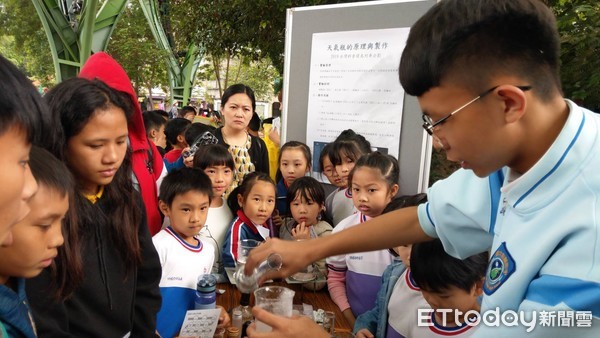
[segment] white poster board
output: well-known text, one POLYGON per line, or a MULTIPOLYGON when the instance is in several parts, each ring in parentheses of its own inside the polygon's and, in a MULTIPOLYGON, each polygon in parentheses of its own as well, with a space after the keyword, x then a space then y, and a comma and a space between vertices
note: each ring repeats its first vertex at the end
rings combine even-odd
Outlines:
MULTIPOLYGON (((412 194, 425 191, 428 185, 429 170, 431 155, 431 140, 421 127, 422 123, 420 109, 416 98, 404 94, 398 81, 398 70, 399 62, 409 29, 415 21, 434 5, 437 0, 380 0, 331 5, 301 7, 288 9, 286 29, 281 139, 282 143, 292 140, 304 142, 312 149, 314 171, 318 171, 318 160, 322 147, 336 138, 340 131, 350 128, 364 135, 377 149, 398 157, 400 167, 400 194, 412 194), (363 57, 362 44, 367 50, 370 42, 375 56, 363 57), (374 52, 378 42, 381 52, 374 52), (385 42, 388 49, 381 50, 385 42), (358 44, 360 52, 354 47, 358 44)), ((321 177, 313 172, 313 177, 321 177)))
POLYGON ((316 156, 315 144, 332 142, 343 130, 351 129, 364 136, 371 142, 372 146, 397 158, 399 154, 399 145, 404 97, 404 92, 398 80, 398 67, 402 51, 407 39, 409 28, 393 28, 372 30, 319 33, 313 34, 311 60, 309 96, 307 114, 307 126, 306 142, 316 156))

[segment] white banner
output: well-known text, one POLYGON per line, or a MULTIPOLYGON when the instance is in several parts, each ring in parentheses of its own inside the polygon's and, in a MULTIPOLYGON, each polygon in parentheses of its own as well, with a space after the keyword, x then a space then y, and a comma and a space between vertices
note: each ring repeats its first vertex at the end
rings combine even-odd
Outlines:
POLYGON ((407 39, 410 27, 389 29, 319 33, 313 34, 311 58, 309 96, 307 118, 307 144, 312 150, 315 159, 313 169, 318 172, 318 157, 324 144, 331 142, 345 129, 351 129, 367 138, 373 147, 398 158, 404 93, 398 78, 399 61, 407 39))

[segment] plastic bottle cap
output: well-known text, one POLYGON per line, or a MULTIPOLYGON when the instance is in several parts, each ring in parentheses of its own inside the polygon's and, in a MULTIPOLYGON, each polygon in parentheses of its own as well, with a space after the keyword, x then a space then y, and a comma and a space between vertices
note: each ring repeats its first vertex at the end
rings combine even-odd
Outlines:
POLYGON ((215 276, 211 274, 206 274, 201 276, 197 283, 197 291, 202 292, 212 292, 216 290, 216 288, 217 280, 215 276))

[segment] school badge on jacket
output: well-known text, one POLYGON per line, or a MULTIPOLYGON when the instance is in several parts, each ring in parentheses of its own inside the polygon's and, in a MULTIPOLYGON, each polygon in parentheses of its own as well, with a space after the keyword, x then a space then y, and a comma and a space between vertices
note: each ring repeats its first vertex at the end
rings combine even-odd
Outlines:
POLYGON ((491 258, 486 274, 486 280, 484 286, 484 291, 486 295, 492 295, 516 270, 516 265, 506 246, 506 242, 502 242, 491 258))

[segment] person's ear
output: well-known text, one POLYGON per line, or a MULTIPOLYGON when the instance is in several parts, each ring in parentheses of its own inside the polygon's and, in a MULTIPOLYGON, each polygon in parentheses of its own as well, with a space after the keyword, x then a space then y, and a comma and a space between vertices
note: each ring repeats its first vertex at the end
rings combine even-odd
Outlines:
POLYGON ((484 276, 481 280, 477 281, 473 287, 473 289, 474 295, 478 297, 482 295, 483 293, 483 285, 485 281, 485 277, 484 276))
POLYGON ((238 204, 240 207, 241 209, 243 206, 243 198, 242 194, 238 194, 237 196, 238 204))
POLYGON ((397 184, 395 184, 391 187, 390 192, 390 197, 393 198, 397 194, 399 189, 399 185, 397 184))
POLYGON ((503 107, 504 119, 506 123, 514 123, 518 121, 523 117, 526 112, 527 105, 527 101, 526 92, 519 88, 515 86, 511 85, 501 85, 494 91, 498 94, 496 95, 502 99, 503 107))
POLYGON ((151 129, 149 133, 149 138, 153 140, 155 140, 157 138, 158 130, 156 129, 151 129))
POLYGON ((177 142, 179 143, 183 143, 187 144, 185 140, 185 138, 183 134, 181 134, 177 136, 177 142))
POLYGON ((167 217, 171 216, 170 215, 170 209, 168 204, 161 200, 159 200, 159 208, 163 215, 167 217))

